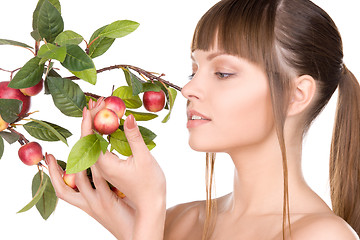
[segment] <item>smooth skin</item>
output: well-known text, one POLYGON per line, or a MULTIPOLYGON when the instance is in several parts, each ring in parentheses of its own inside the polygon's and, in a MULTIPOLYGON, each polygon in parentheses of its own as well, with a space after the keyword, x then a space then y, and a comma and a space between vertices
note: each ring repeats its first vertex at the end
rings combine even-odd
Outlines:
MULTIPOLYGON (((265 74, 260 68, 244 59, 221 53, 216 49, 209 51, 195 50, 192 55, 193 63, 193 79, 183 88, 182 93, 188 100, 188 107, 210 118, 210 122, 194 128, 189 128, 189 144, 194 150, 208 152, 224 152, 229 154, 235 164, 234 185, 233 192, 218 199, 216 224, 212 239, 226 239, 277 240, 282 238, 283 188, 282 160, 274 125, 268 82, 265 74)), ((314 193, 306 183, 301 172, 301 158, 302 132, 300 128, 308 108, 316 97, 316 85, 314 79, 310 76, 300 76, 293 79, 294 86, 285 126, 285 133, 288 161, 291 228, 291 240, 299 240, 326 240, 354 240, 359 239, 346 222, 334 214, 320 197, 314 193)), ((177 240, 182 239, 201 239, 202 228, 205 218, 205 201, 200 201, 176 206, 168 210, 165 229, 165 239, 177 240)), ((286 232, 288 239, 290 232, 286 232)))
MULTIPOLYGON (((51 180, 55 189, 57 196, 67 202, 83 210, 105 227, 118 239, 163 239, 164 224, 166 209, 166 187, 164 174, 157 163, 148 150, 142 138, 136 123, 133 117, 128 117, 125 122, 125 133, 133 153, 134 154, 124 161, 108 151, 100 156, 96 164, 91 167, 93 179, 96 189, 93 189, 88 179, 85 171, 76 174, 76 182, 79 192, 77 192, 65 184, 61 177, 63 173, 61 169, 52 155, 47 155, 46 160, 48 163, 51 180), (119 198, 110 189, 106 180, 127 195, 124 199, 119 198)), ((99 99, 97 103, 90 100, 89 105, 89 111, 84 107, 83 114, 83 119, 81 127, 81 137, 92 134, 93 124, 93 118, 97 112, 105 107, 103 99, 99 99)))
MULTIPOLYGON (((273 120, 269 89, 265 73, 258 67, 242 58, 221 53, 216 49, 209 51, 196 50, 192 53, 194 78, 182 89, 183 96, 188 99, 188 110, 194 110, 207 117, 212 121, 189 129, 189 144, 195 151, 210 152, 224 152, 230 155, 235 165, 234 184, 233 192, 218 199, 217 218, 212 239, 226 239, 277 240, 282 238, 283 186, 281 155, 273 120)), ((82 209, 98 221, 119 239, 146 239, 197 240, 201 238, 205 216, 205 201, 200 201, 182 204, 167 210, 165 219, 165 178, 160 168, 146 147, 142 140, 137 127, 127 118, 125 122, 125 132, 134 154, 125 161, 108 152, 92 167, 96 190, 91 188, 84 172, 77 174, 78 193, 63 183, 60 170, 52 156, 48 155, 50 175, 58 197, 82 209), (105 185, 105 179, 117 187, 128 196, 123 200, 117 198, 105 185)), ((346 222, 335 215, 322 199, 311 190, 304 180, 301 169, 302 132, 300 128, 307 110, 316 96, 316 85, 313 77, 305 75, 293 78, 294 85, 285 126, 285 132, 288 160, 291 228, 291 240, 358 240, 357 236, 346 222)), ((103 106, 100 100, 97 104, 91 102, 90 111, 84 110, 84 117, 82 125, 82 137, 92 132, 91 120, 94 115, 103 106)), ((290 239, 288 230, 286 239, 290 239)))

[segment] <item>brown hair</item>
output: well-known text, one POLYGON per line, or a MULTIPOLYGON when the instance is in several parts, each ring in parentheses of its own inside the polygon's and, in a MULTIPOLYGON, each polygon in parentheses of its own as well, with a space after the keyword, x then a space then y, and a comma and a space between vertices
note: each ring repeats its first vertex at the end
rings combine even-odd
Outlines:
MULTIPOLYGON (((283 239, 285 239, 285 229, 287 221, 290 231, 290 222, 286 149, 284 137, 284 127, 289 101, 289 94, 292 84, 290 80, 293 76, 310 75, 316 80, 317 90, 317 97, 307 111, 307 118, 303 124, 303 133, 305 134, 312 122, 321 111, 339 86, 339 98, 330 158, 330 182, 333 211, 347 221, 359 235, 360 231, 360 156, 360 88, 356 79, 344 65, 342 61, 343 57, 342 41, 336 26, 328 14, 309 0, 223 0, 212 7, 200 20, 195 30, 191 50, 210 50, 216 41, 219 50, 229 54, 244 58, 261 67, 266 73, 268 78, 276 130, 282 155, 284 184, 283 221, 283 239)), ((211 235, 213 224, 210 220, 213 209, 214 202, 211 198, 211 191, 213 168, 213 164, 207 164, 207 218, 205 222, 203 240, 211 235)), ((209 158, 209 152, 206 159, 215 162, 215 157, 209 158)))

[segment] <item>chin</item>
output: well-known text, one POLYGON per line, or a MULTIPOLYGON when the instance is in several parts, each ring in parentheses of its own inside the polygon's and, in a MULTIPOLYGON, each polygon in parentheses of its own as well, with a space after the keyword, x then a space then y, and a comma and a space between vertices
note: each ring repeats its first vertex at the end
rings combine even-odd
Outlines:
POLYGON ((222 152, 220 148, 219 149, 219 144, 216 144, 204 141, 205 140, 199 141, 200 140, 195 141, 191 139, 189 139, 189 144, 190 148, 194 150, 194 151, 201 152, 222 152))

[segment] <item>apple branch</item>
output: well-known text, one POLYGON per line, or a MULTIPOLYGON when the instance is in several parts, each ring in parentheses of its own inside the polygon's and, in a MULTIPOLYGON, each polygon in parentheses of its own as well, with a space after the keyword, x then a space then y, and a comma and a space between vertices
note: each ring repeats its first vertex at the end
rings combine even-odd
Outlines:
MULTIPOLYGON (((144 76, 150 80, 153 81, 155 80, 168 85, 177 90, 181 92, 182 88, 176 85, 161 78, 164 74, 159 75, 161 76, 157 76, 152 73, 138 67, 137 67, 130 65, 115 65, 107 67, 97 70, 97 73, 101 73, 102 72, 111 70, 116 69, 123 69, 128 68, 135 71, 140 74, 144 76)), ((74 80, 78 80, 79 78, 75 76, 70 76, 72 77, 67 77, 67 79, 74 80)))
POLYGON ((21 69, 22 68, 18 68, 14 70, 8 70, 1 68, 0 67, 0 71, 3 71, 11 73, 10 74, 10 80, 12 80, 13 74, 17 71, 21 69))

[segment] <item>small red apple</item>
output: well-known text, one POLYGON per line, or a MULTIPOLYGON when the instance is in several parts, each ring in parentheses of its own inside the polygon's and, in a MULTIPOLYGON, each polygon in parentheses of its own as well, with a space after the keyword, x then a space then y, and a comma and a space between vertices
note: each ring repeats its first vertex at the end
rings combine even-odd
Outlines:
POLYGON ((114 132, 118 129, 119 125, 119 119, 115 112, 109 109, 105 108, 104 108, 97 113, 94 118, 94 126, 95 128, 99 133, 108 135, 114 132))
POLYGON ((67 185, 74 189, 77 189, 77 187, 75 183, 75 178, 76 174, 67 174, 65 170, 63 177, 63 179, 66 185, 67 185))
POLYGON ((31 87, 20 89, 20 90, 24 95, 29 96, 34 96, 41 92, 41 91, 43 88, 43 82, 44 82, 42 78, 41 81, 35 85, 31 87))
POLYGON ((123 116, 126 108, 124 101, 120 98, 116 96, 109 96, 111 97, 107 97, 104 101, 105 103, 105 107, 112 110, 116 113, 120 120, 123 116))
POLYGON ((113 186, 112 185, 111 189, 118 197, 122 199, 126 197, 126 195, 120 191, 120 190, 113 186))
POLYGON ((8 85, 11 82, 7 81, 3 81, 5 82, 0 82, 0 98, 3 99, 17 99, 22 101, 23 103, 22 109, 20 113, 19 112, 19 117, 21 117, 23 116, 29 111, 30 107, 30 97, 28 96, 26 96, 18 89, 9 88, 8 85))
POLYGON ((29 166, 38 164, 43 158, 42 149, 41 145, 39 143, 35 142, 30 142, 20 147, 19 151, 18 149, 18 154, 20 159, 24 164, 29 165, 29 166))
POLYGON ((9 123, 5 122, 2 118, 0 114, 0 132, 6 129, 7 129, 7 128, 9 125, 9 123))
POLYGON ((158 92, 154 91, 148 91, 143 94, 143 101, 145 109, 151 112, 157 112, 163 109, 165 104, 165 94, 162 90, 158 92))

